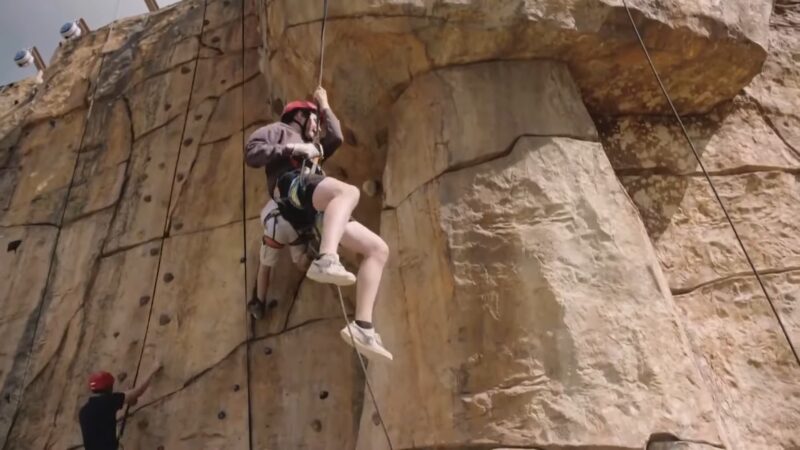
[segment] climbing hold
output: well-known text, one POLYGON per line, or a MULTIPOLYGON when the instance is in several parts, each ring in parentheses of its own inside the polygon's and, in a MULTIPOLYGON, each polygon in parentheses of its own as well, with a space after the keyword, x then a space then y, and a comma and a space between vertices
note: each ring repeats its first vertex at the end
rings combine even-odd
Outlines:
POLYGON ((169 324, 171 322, 171 318, 166 314, 161 314, 159 318, 159 324, 162 326, 169 324))
POLYGON ((15 240, 10 242, 9 242, 7 246, 7 252, 12 252, 12 251, 16 253, 16 251, 20 246, 22 242, 21 240, 15 240))
POLYGON ((178 173, 176 177, 176 178, 178 182, 182 182, 184 179, 184 174, 180 173, 178 173))
POLYGON ((245 263, 246 261, 246 257, 241 257, 240 259, 240 263, 245 263))
POLYGON ((167 102, 164 106, 164 110, 167 111, 171 108, 172 105, 168 103, 167 102))
POLYGON ((19 100, 14 100, 14 105, 18 105, 19 104, 19 100))
POLYGON ((272 353, 272 349, 269 347, 265 347, 264 350, 264 354, 267 355, 271 355, 272 353))
POLYGON ((157 248, 151 248, 149 252, 151 256, 157 256, 159 253, 159 249, 157 248))
POLYGON ((188 146, 192 144, 193 142, 193 138, 189 137, 184 140, 183 143, 184 146, 188 146))
POLYGON ((202 119, 203 118, 203 114, 197 114, 194 116, 194 120, 198 121, 202 119))
POLYGON ((172 273, 166 272, 163 278, 164 282, 168 283, 174 280, 174 276, 172 273))
POLYGON ((225 79, 223 79, 219 82, 224 85, 225 84, 227 83, 227 80, 225 79))
POLYGON ((224 6, 228 6, 230 5, 230 1, 228 0, 224 0, 223 3, 224 6))
POLYGON ((143 306, 147 304, 150 300, 150 296, 141 296, 139 300, 140 306, 143 306))
POLYGON ((226 414, 225 411, 220 411, 218 414, 218 419, 223 420, 226 418, 226 414))
POLYGON ((240 390, 240 386, 239 384, 235 384, 233 388, 234 391, 236 392, 240 390))
POLYGON ((187 74, 191 72, 191 69, 187 66, 183 66, 181 69, 181 73, 183 74, 187 74))
POLYGON ((382 191, 382 186, 380 182, 376 180, 368 180, 363 183, 362 188, 365 194, 366 194, 370 197, 375 197, 378 193, 382 191))
POLYGON ((328 398, 329 394, 328 391, 324 390, 320 392, 319 397, 319 398, 324 400, 324 399, 328 398))
POLYGON ((113 335, 114 339, 115 338, 119 337, 120 333, 118 332, 114 332, 113 335))
POLYGON ((142 418, 137 422, 137 426, 140 430, 144 430, 148 428, 149 424, 148 420, 144 418, 142 418))
POLYGON ((119 382, 123 382, 127 377, 128 376, 127 372, 122 372, 117 375, 117 379, 119 382))
POLYGON ((273 309, 277 307, 278 305, 278 301, 274 299, 270 301, 267 306, 268 306, 269 309, 273 309))
POLYGON ((315 420, 311 422, 311 426, 314 431, 316 432, 320 432, 322 429, 322 424, 320 420, 316 419, 315 420))
POLYGON ((165 447, 162 445, 161 445, 157 447, 157 450, 165 450, 165 447))
POLYGON ((167 166, 164 165, 166 164, 162 162, 163 163, 159 163, 158 167, 161 169, 163 169, 167 166))
POLYGON ((181 230, 183 228, 183 224, 179 222, 173 225, 173 228, 177 231, 181 230))
POLYGON ((220 41, 220 37, 218 36, 214 36, 211 40, 212 43, 218 43, 220 41))
POLYGON ((377 413, 373 413, 372 417, 372 421, 375 426, 381 425, 380 424, 380 417, 377 413))
POLYGON ((151 195, 145 195, 143 199, 145 201, 143 202, 149 203, 152 199, 151 195))
POLYGON ((53 129, 56 125, 56 121, 52 119, 50 119, 49 122, 50 125, 53 129))
POLYGON ((203 21, 203 25, 206 26, 210 24, 210 21, 207 19, 206 19, 203 21))

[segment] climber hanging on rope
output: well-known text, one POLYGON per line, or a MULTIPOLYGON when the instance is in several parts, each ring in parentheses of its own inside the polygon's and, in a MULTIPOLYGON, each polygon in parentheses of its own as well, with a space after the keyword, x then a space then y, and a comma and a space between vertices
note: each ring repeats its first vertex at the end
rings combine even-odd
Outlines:
POLYGON ((133 406, 149 386, 153 378, 163 366, 159 362, 150 374, 140 385, 133 389, 125 392, 114 392, 113 389, 115 380, 112 374, 105 372, 97 372, 90 375, 88 384, 92 394, 85 405, 79 410, 79 419, 85 450, 116 450, 119 445, 116 433, 116 413, 126 405, 133 406))
POLYGON ((301 210, 293 222, 304 225, 296 230, 282 215, 275 200, 269 200, 261 212, 260 216, 264 231, 261 243, 258 274, 254 295, 248 304, 248 309, 253 317, 260 320, 264 317, 267 308, 271 309, 277 306, 277 300, 271 300, 268 305, 265 300, 268 292, 272 269, 277 264, 280 250, 288 247, 293 261, 302 273, 309 268, 310 261, 309 256, 310 252, 315 252, 313 245, 318 244, 319 228, 321 215, 311 215, 301 210))
POLYGON ((287 104, 282 113, 281 120, 256 130, 250 137, 246 146, 246 163, 251 167, 265 167, 269 194, 277 204, 281 215, 298 231, 317 221, 317 215, 321 214, 322 229, 318 257, 311 262, 306 275, 314 281, 344 286, 356 284, 356 320, 348 324, 340 333, 345 342, 351 343, 351 331, 357 349, 366 356, 392 359, 391 353, 383 347, 381 340, 372 323, 373 309, 383 269, 388 257, 388 246, 379 236, 351 218, 360 196, 358 188, 312 170, 309 166, 332 156, 342 143, 343 139, 340 124, 329 105, 326 91, 320 87, 314 93, 315 102, 295 101, 287 104), (363 256, 357 277, 346 270, 339 260, 338 247, 340 243, 347 249, 363 256), (320 138, 320 113, 325 135, 320 138))

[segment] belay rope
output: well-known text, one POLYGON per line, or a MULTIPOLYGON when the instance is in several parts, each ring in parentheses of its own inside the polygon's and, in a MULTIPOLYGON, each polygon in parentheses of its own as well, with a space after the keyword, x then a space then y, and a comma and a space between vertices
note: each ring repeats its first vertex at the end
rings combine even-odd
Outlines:
MULTIPOLYGON (((389 448, 390 450, 394 449, 388 430, 381 412, 374 392, 370 382, 368 372, 363 357, 357 349, 354 336, 349 322, 341 289, 338 285, 336 286, 343 319, 350 338, 353 350, 357 357, 360 365, 371 400, 389 448)), ((318 87, 322 85, 322 79, 324 67, 324 58, 325 36, 326 26, 328 14, 328 0, 323 0, 323 16, 321 24, 319 64, 318 71, 318 87)), ((319 126, 315 138, 315 143, 319 148, 319 136, 320 132, 319 126)), ((310 173, 316 173, 317 169, 318 163, 314 162, 310 173)), ((305 170, 303 170, 300 175, 305 177, 305 170)))
POLYGON ((634 32, 663 95, 668 103, 679 126, 713 193, 746 259, 775 317, 796 361, 800 365, 800 357, 791 340, 784 324, 764 283, 751 258, 708 172, 705 167, 699 154, 658 72, 641 35, 626 0, 622 0, 634 32))

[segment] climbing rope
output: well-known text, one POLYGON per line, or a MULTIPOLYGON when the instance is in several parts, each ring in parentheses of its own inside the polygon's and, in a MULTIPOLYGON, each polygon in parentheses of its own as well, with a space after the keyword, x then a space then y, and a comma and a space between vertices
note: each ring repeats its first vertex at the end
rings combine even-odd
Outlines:
POLYGON ((342 294, 341 289, 338 285, 337 290, 344 321, 350 337, 352 346, 358 358, 365 380, 365 382, 377 415, 390 450, 394 450, 392 442, 383 418, 368 376, 366 365, 361 354, 357 351, 354 337, 350 327, 342 294))
MULTIPOLYGON (((162 234, 159 246, 158 260, 156 266, 156 278, 152 288, 150 305, 147 322, 145 327, 144 340, 141 347, 133 380, 133 386, 136 386, 141 371, 141 367, 153 314, 158 284, 157 280, 161 272, 162 259, 164 252, 164 245, 168 235, 171 216, 170 211, 171 211, 180 158, 183 146, 179 144, 171 181, 169 195, 169 199, 162 229, 162 234)), ((181 138, 179 142, 183 142, 185 138, 188 121, 188 116, 190 112, 192 103, 192 99, 197 78, 198 66, 196 59, 192 76, 186 110, 184 117, 184 122, 181 133, 181 138)), ((127 424, 127 420, 130 416, 131 405, 127 405, 122 420, 118 439, 121 443, 127 424)), ((203 22, 205 22, 207 10, 207 1, 203 6, 203 22)))
MULTIPOLYGON (((249 292, 249 282, 247 274, 247 247, 248 243, 247 226, 247 200, 246 177, 246 164, 243 159, 241 167, 242 212, 241 210, 243 244, 242 255, 244 266, 244 296, 245 306, 244 310, 245 330, 247 341, 245 349, 245 367, 248 422, 248 448, 253 450, 253 401, 251 379, 252 366, 250 356, 250 340, 255 334, 255 321, 251 320, 247 305, 249 292)), ((246 19, 246 0, 241 0, 241 61, 241 132, 242 144, 244 145, 246 138, 245 95, 246 55, 245 51, 246 19)))
POLYGON ((754 264, 716 188, 680 116, 655 66, 634 19, 630 8, 626 0, 622 0, 631 24, 650 67, 658 84, 676 119, 686 140, 706 179, 737 241, 767 301, 798 364, 800 364, 800 357, 791 340, 788 332, 761 277, 754 264))
MULTIPOLYGON (((368 391, 390 450, 394 449, 388 430, 382 415, 375 395, 370 382, 366 365, 361 354, 357 350, 354 337, 351 330, 341 289, 338 285, 337 290, 343 318, 346 328, 350 337, 352 346, 360 364, 368 391)), ((328 16, 328 0, 323 0, 323 16, 321 24, 320 43, 320 49, 318 69, 318 81, 317 86, 321 88, 324 68, 325 40, 326 25, 328 16)), ((316 173, 318 164, 315 160, 312 166, 311 173, 316 173)), ((315 144, 319 145, 319 140, 320 130, 318 130, 315 139, 315 144)), ((302 177, 305 173, 305 160, 301 172, 302 177)))
POLYGON ((320 51, 318 69, 318 81, 317 86, 322 86, 322 80, 324 64, 324 52, 325 36, 326 26, 328 14, 328 0, 324 0, 323 11, 323 17, 321 25, 320 46, 320 51))

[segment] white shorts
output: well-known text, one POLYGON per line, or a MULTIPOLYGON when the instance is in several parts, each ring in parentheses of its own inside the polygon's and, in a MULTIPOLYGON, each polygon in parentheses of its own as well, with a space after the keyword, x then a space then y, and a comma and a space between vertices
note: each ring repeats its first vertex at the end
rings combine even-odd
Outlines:
POLYGON ((263 266, 272 267, 278 262, 280 249, 289 247, 292 259, 295 264, 301 263, 306 252, 306 244, 294 245, 288 245, 297 240, 299 236, 289 222, 285 220, 279 215, 268 218, 269 213, 278 208, 278 205, 271 199, 260 212, 261 222, 264 227, 264 236, 271 239, 262 239, 260 254, 260 261, 263 266), (267 245, 267 242, 272 242, 274 245, 267 245))

